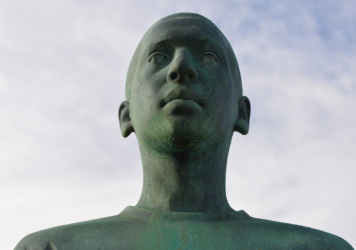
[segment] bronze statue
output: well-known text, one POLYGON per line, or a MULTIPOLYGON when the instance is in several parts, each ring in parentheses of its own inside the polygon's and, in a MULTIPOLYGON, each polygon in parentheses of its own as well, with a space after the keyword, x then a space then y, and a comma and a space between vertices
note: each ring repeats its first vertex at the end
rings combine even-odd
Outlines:
POLYGON ((233 133, 247 134, 249 129, 250 107, 249 99, 243 95, 239 67, 232 48, 222 32, 207 18, 194 13, 180 13, 165 17, 153 25, 143 37, 134 54, 128 72, 126 86, 126 99, 119 108, 119 117, 122 134, 125 138, 134 132, 139 144, 144 175, 142 194, 136 206, 129 206, 118 215, 110 217, 52 228, 27 235, 14 250, 26 250, 115 249, 239 249, 245 250, 308 249, 327 249, 344 250, 353 249, 345 240, 328 233, 301 226, 253 218, 243 211, 234 211, 228 204, 225 189, 225 178, 228 153, 233 133))

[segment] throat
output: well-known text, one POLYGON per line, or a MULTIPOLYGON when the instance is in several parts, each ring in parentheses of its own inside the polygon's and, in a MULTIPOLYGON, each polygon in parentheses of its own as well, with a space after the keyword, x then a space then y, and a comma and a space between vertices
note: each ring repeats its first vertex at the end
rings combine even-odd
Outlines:
POLYGON ((224 213, 234 211, 227 202, 225 186, 225 180, 227 156, 216 154, 220 152, 215 150, 215 155, 209 150, 199 152, 186 152, 165 156, 160 155, 158 157, 151 153, 144 154, 141 149, 141 155, 143 164, 144 180, 142 192, 140 199, 136 206, 142 208, 157 210, 176 212, 207 213, 224 213))

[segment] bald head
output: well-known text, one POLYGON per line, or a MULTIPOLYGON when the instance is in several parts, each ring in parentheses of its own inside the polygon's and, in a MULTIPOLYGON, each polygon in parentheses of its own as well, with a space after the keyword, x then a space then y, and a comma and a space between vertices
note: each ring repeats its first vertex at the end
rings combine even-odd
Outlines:
POLYGON ((139 43, 129 67, 126 85, 126 101, 120 106, 119 113, 123 136, 127 136, 134 131, 138 140, 160 152, 167 150, 177 151, 184 150, 191 150, 201 147, 206 147, 212 143, 222 143, 228 145, 234 131, 247 135, 250 110, 250 105, 247 97, 242 96, 242 90, 240 73, 237 61, 230 44, 220 30, 209 20, 197 14, 185 13, 179 13, 161 19, 150 28, 139 43))
POLYGON ((242 87, 241 76, 237 60, 233 50, 229 42, 224 35, 218 28, 215 24, 205 17, 201 15, 193 13, 177 13, 165 17, 156 22, 145 34, 141 40, 134 54, 129 67, 127 75, 126 84, 126 99, 130 100, 132 85, 137 79, 139 64, 142 54, 144 47, 147 46, 146 41, 147 36, 160 36, 161 27, 157 27, 164 22, 168 22, 173 19, 187 20, 191 21, 196 19, 199 28, 204 29, 209 29, 207 36, 214 34, 218 36, 224 51, 231 80, 234 85, 235 91, 238 98, 242 96, 242 87))

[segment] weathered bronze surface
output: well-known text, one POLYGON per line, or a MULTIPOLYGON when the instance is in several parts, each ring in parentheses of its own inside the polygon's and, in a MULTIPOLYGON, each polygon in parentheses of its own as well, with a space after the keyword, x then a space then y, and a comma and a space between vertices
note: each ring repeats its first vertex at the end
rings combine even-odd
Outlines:
POLYGON ((328 233, 301 226, 253 218, 243 211, 235 211, 228 205, 225 189, 225 178, 228 152, 234 131, 247 135, 249 129, 250 103, 247 97, 243 96, 240 73, 234 53, 228 41, 222 33, 211 21, 199 15, 190 13, 180 13, 163 18, 153 25, 143 37, 135 52, 129 68, 126 86, 126 99, 119 108, 119 117, 122 134, 126 137, 135 132, 139 145, 144 173, 144 181, 141 197, 135 207, 128 207, 118 215, 111 217, 52 228, 28 235, 16 246, 15 250, 39 250, 46 249, 59 250, 82 249, 213 249, 269 250, 284 249, 353 249, 345 240, 328 233))

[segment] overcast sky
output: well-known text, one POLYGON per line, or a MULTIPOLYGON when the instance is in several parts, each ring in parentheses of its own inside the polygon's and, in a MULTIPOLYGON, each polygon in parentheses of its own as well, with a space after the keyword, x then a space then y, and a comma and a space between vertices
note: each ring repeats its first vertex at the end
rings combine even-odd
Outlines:
POLYGON ((135 135, 125 139, 121 137, 117 115, 118 108, 123 99, 126 74, 133 52, 144 33, 158 19, 175 12, 196 12, 212 20, 224 33, 232 45, 240 65, 244 91, 252 103, 251 131, 246 137, 235 133, 229 155, 227 177, 227 193, 230 204, 235 210, 243 210, 254 217, 302 225, 336 234, 356 247, 356 151, 356 2, 352 0, 259 1, 185 0, 174 1, 128 0, 51 0, 0 0, 0 249, 13 249, 20 239, 32 232, 60 225, 119 214, 127 205, 136 205, 142 186, 141 162, 135 135))

